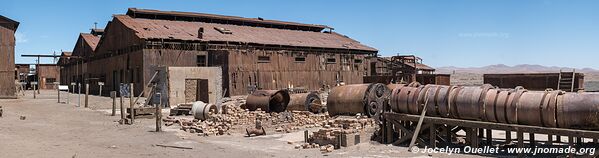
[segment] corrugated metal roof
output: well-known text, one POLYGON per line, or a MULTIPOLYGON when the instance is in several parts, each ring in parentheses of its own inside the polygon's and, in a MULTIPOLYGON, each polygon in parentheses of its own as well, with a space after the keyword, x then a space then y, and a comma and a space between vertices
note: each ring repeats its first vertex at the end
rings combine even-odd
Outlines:
POLYGON ((210 23, 198 22, 176 21, 149 19, 135 18, 125 15, 114 15, 115 19, 121 22, 127 27, 135 31, 137 36, 142 39, 170 39, 194 41, 211 41, 230 42, 253 43, 258 44, 277 45, 307 47, 329 48, 371 51, 379 51, 374 48, 362 44, 348 37, 335 33, 330 33, 292 30, 258 27, 233 25, 210 23), (197 37, 199 28, 203 28, 204 32, 201 39, 197 37), (231 34, 222 33, 215 28, 222 28, 230 31, 231 34))
POLYGON ((309 30, 316 30, 320 31, 326 28, 332 28, 325 25, 311 24, 306 24, 294 22, 281 21, 275 20, 268 20, 261 18, 249 18, 234 16, 218 15, 214 14, 198 13, 191 12, 169 11, 164 11, 148 9, 129 8, 127 14, 128 15, 136 18, 140 15, 146 14, 147 15, 159 15, 157 16, 150 16, 153 18, 167 18, 163 16, 178 17, 203 18, 208 19, 215 23, 220 23, 217 21, 232 21, 244 23, 248 23, 268 25, 278 25, 288 27, 306 27, 313 28, 309 30))
POLYGON ((95 50, 99 42, 100 38, 100 37, 92 35, 92 34, 85 33, 81 33, 81 36, 86 43, 92 48, 92 51, 96 51, 95 50))

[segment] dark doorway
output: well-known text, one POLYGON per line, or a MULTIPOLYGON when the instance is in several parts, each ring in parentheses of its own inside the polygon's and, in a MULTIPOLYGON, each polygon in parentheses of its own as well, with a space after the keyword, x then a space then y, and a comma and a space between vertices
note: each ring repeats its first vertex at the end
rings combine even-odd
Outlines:
POLYGON ((185 84, 185 101, 189 103, 191 102, 200 101, 207 103, 209 102, 208 81, 207 79, 186 79, 185 84))

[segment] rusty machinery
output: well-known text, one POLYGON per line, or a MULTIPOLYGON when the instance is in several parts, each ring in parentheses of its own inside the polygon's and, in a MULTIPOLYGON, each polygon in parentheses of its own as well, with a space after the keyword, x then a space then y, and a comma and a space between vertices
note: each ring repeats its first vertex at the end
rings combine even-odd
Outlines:
POLYGON ((258 109, 263 110, 267 112, 282 112, 286 110, 288 105, 290 101, 290 96, 287 90, 258 90, 247 96, 245 108, 251 110, 249 111, 254 111, 258 109))
POLYGON ((560 141, 561 136, 567 136, 569 145, 585 143, 582 138, 593 138, 594 143, 599 142, 599 93, 591 92, 566 92, 558 90, 530 91, 522 87, 518 87, 511 89, 501 89, 487 84, 480 86, 470 86, 422 85, 418 83, 394 84, 379 87, 384 87, 391 92, 383 95, 372 95, 374 86, 366 84, 347 85, 333 88, 329 95, 327 107, 331 116, 338 115, 352 115, 356 113, 365 113, 373 116, 369 112, 370 104, 382 99, 388 101, 377 105, 384 105, 383 110, 375 110, 374 116, 381 116, 383 121, 379 122, 382 130, 377 134, 382 142, 386 143, 401 144, 412 138, 412 134, 423 132, 431 132, 416 138, 420 145, 425 140, 430 140, 429 146, 435 147, 436 142, 452 143, 457 132, 461 130, 465 131, 467 143, 474 147, 478 147, 478 139, 485 138, 489 144, 493 144, 492 130, 508 131, 505 135, 505 144, 512 144, 511 132, 516 132, 518 139, 518 147, 522 147, 524 131, 529 134, 528 141, 531 145, 535 145, 534 134, 548 134, 548 139, 546 143, 550 145, 555 141, 554 136, 560 141), (415 124, 423 117, 425 124, 422 129, 418 129, 415 124), (420 116, 426 108, 425 116, 420 116), (487 137, 483 137, 485 129, 487 137))
MULTIPOLYGON (((361 113, 372 117, 378 114, 382 113, 383 108, 387 103, 390 91, 389 87, 383 84, 376 83, 374 84, 359 84, 349 85, 334 87, 329 94, 327 101, 327 109, 330 116, 341 115, 353 115, 361 113)), ((400 85, 391 85, 394 86, 402 86, 400 85)))
POLYGON ((288 107, 287 105, 287 110, 292 111, 292 110, 299 111, 309 111, 315 113, 321 113, 326 111, 326 107, 322 104, 321 99, 318 94, 319 93, 313 92, 310 92, 306 93, 302 93, 290 94, 290 101, 288 107))

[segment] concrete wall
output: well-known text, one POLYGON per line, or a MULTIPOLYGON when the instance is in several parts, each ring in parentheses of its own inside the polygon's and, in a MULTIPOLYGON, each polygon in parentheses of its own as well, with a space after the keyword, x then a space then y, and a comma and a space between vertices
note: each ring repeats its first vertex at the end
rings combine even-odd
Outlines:
POLYGON ((169 106, 173 107, 181 103, 185 103, 185 79, 207 79, 208 83, 209 103, 215 104, 220 101, 223 93, 222 90, 222 69, 219 67, 168 67, 168 73, 166 81, 168 82, 168 96, 169 100, 167 101, 169 106))

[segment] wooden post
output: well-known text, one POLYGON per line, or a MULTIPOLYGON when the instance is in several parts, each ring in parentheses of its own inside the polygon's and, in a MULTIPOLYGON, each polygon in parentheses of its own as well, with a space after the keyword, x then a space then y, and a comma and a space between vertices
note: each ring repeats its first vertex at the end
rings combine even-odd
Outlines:
MULTIPOLYGON (((574 148, 574 138, 572 136, 568 136, 568 146, 574 148)), ((573 157, 574 155, 571 151, 569 154, 569 157, 573 157)))
MULTIPOLYGON (((518 139, 517 146, 519 148, 523 148, 524 146, 524 137, 523 139, 524 135, 523 132, 519 131, 517 131, 517 141, 518 139)), ((518 153, 518 157, 522 157, 525 155, 522 153, 518 153)))
POLYGON ((116 91, 112 91, 111 90, 110 95, 113 101, 112 106, 112 111, 111 116, 115 116, 116 112, 116 91))
POLYGON ((122 123, 126 123, 124 121, 126 120, 125 116, 124 103, 124 97, 122 93, 120 93, 120 109, 121 119, 122 123))
POLYGON ((104 86, 100 85, 99 87, 99 91, 98 96, 102 96, 102 87, 104 86))
POLYGON ((505 135, 506 139, 505 140, 506 142, 504 143, 509 144, 513 143, 512 142, 511 131, 504 131, 506 132, 505 135))
POLYGON ((134 123, 135 115, 134 105, 133 98, 133 83, 130 83, 130 87, 129 91, 130 90, 129 94, 130 104, 130 112, 129 112, 131 120, 130 124, 133 124, 134 123))
POLYGON ((535 137, 534 133, 529 133, 529 138, 530 146, 531 148, 535 148, 536 144, 535 137))
POLYGON ((57 97, 58 95, 57 99, 58 97, 57 101, 58 99, 58 103, 60 103, 60 90, 61 89, 57 88, 57 93, 58 91, 57 97))
POLYGON ((309 132, 310 131, 306 130, 304 132, 304 142, 307 143, 308 143, 309 139, 308 134, 309 136, 309 132))
POLYGON ((490 146, 492 146, 493 137, 492 134, 492 129, 486 129, 486 136, 487 144, 490 146))
POLYGON ((35 87, 36 89, 36 84, 33 84, 33 98, 36 99, 36 92, 35 87))
POLYGON ((547 137, 548 137, 547 144, 549 145, 553 145, 553 135, 552 134, 548 134, 547 137))
POLYGON ((85 93, 85 100, 84 107, 87 108, 88 108, 89 99, 88 95, 89 97, 89 83, 86 83, 85 86, 86 86, 85 93))
POLYGON ((162 108, 161 93, 156 93, 156 94, 160 99, 159 104, 155 105, 156 111, 155 116, 156 114, 156 132, 160 132, 161 130, 161 125, 162 125, 161 121, 162 115, 161 110, 162 108))
POLYGON ((436 135, 437 137, 436 125, 432 123, 430 124, 429 133, 429 139, 430 143, 429 141, 430 148, 436 148, 436 135))

